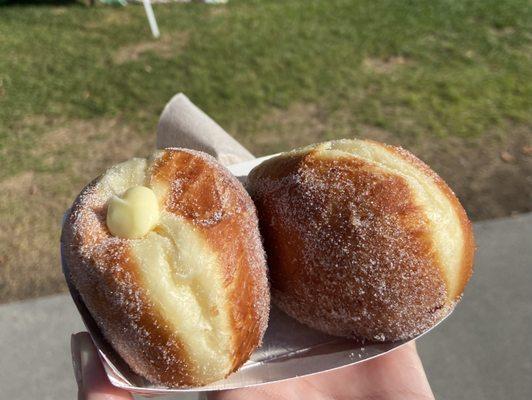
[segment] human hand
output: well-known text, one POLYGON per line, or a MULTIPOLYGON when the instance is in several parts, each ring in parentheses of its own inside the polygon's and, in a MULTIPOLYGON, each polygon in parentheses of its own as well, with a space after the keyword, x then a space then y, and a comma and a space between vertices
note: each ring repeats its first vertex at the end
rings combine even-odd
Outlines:
POLYGON ((388 354, 351 366, 340 368, 336 370, 312 376, 299 378, 283 382, 269 384, 252 388, 240 389, 214 393, 209 396, 209 400, 242 400, 246 399, 261 400, 360 400, 364 399, 377 400, 435 400, 417 352, 415 342, 413 341, 388 354))
MULTIPOLYGON (((374 400, 433 400, 434 398, 416 349, 415 342, 411 342, 388 354, 362 363, 313 376, 299 378, 283 382, 269 384, 253 388, 239 389, 213 393, 209 395, 209 400, 242 400, 246 399, 261 400, 349 400, 369 399, 374 400)), ((86 332, 73 335, 71 343, 73 363, 78 388, 78 400, 132 400, 130 394, 111 385, 106 376, 90 336, 86 332)))
POLYGON ((132 396, 127 392, 113 386, 109 381, 102 366, 96 349, 89 334, 85 332, 81 332, 71 336, 71 346, 72 360, 75 376, 78 386, 78 400, 133 400, 132 396))

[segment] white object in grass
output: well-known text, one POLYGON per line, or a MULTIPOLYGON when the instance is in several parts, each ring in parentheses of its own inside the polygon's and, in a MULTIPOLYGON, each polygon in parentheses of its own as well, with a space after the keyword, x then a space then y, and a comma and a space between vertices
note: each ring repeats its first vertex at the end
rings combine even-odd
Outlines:
POLYGON ((153 10, 150 0, 143 0, 143 3, 144 7, 150 27, 152 33, 155 38, 159 38, 160 34, 158 26, 153 10))

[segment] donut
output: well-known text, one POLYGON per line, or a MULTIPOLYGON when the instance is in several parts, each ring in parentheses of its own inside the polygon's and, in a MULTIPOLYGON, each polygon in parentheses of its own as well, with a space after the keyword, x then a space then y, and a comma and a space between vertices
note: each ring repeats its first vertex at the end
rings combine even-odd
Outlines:
POLYGON ((269 292, 264 251, 262 246, 254 204, 242 185, 212 157, 197 151, 170 148, 156 153, 149 159, 135 158, 114 166, 83 189, 73 204, 64 224, 61 238, 63 257, 68 267, 67 279, 74 285, 103 336, 133 371, 155 384, 171 387, 196 387, 221 379, 240 367, 260 344, 266 328, 269 312, 269 292))
POLYGON ((261 230, 268 259, 272 300, 283 311, 304 324, 328 334, 376 342, 400 340, 410 338, 432 327, 449 313, 460 298, 472 272, 474 240, 470 221, 455 195, 442 179, 425 164, 406 150, 369 140, 338 140, 313 145, 288 152, 267 160, 252 170, 248 177, 247 187, 258 209, 261 230))

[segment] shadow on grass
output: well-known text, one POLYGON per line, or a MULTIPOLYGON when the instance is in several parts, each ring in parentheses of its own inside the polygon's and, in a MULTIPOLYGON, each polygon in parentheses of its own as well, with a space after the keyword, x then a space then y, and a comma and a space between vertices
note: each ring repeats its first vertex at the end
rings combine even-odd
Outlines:
POLYGON ((96 0, 79 0, 0 0, 0 7, 5 6, 81 6, 93 4, 96 0))

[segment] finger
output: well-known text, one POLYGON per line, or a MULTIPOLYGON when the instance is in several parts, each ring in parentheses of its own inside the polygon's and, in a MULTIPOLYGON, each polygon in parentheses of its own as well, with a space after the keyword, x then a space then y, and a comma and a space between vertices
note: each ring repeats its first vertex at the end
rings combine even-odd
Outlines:
POLYGON ((434 399, 433 394, 428 381, 420 358, 417 352, 415 341, 412 341, 404 345, 389 353, 360 364, 353 366, 353 377, 357 382, 360 389, 367 393, 380 394, 383 398, 404 399, 434 399))
POLYGON ((312 376, 250 388, 211 393, 208 399, 217 400, 242 400, 246 399, 261 400, 280 400, 341 398, 342 399, 361 399, 376 398, 383 399, 434 400, 433 396, 420 360, 417 353, 415 342, 411 342, 394 351, 380 357, 350 366, 312 376))
POLYGON ((293 390, 292 384, 282 383, 277 384, 269 384, 262 387, 237 389, 214 392, 209 393, 207 397, 208 400, 247 400, 251 399, 256 400, 296 400, 300 398, 297 394, 297 390, 293 390))
POLYGON ((96 349, 88 333, 82 332, 71 336, 71 349, 74 372, 78 386, 78 400, 132 400, 132 396, 127 392, 113 386, 108 380, 100 360, 96 349))

